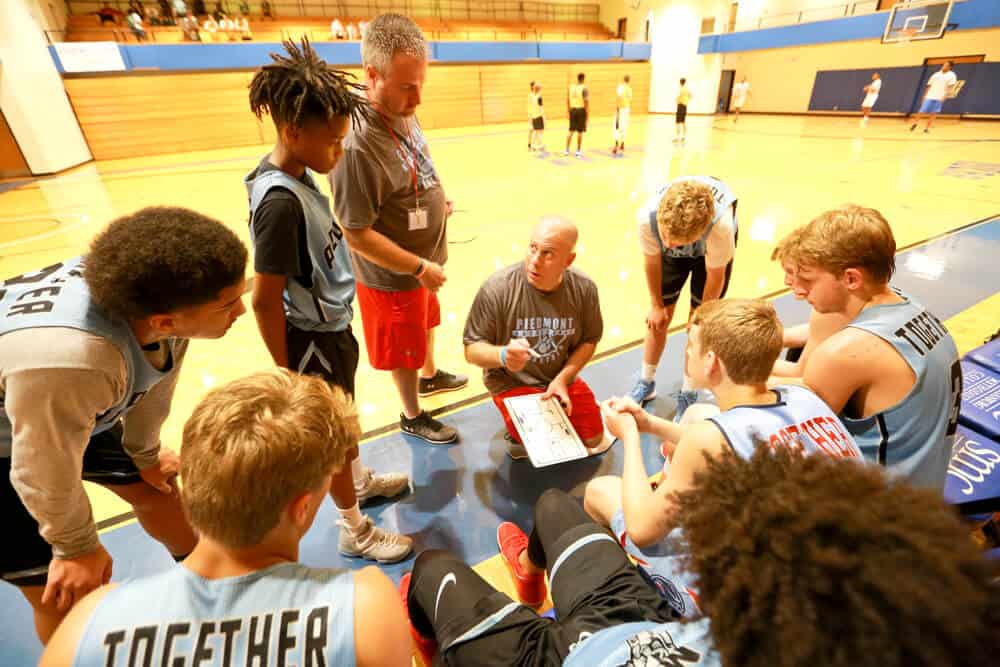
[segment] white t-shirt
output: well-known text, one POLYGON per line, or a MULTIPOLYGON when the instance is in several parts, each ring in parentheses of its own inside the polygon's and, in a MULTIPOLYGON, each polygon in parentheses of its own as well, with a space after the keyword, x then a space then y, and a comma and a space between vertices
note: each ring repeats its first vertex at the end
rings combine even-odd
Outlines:
POLYGON ((734 98, 733 105, 737 107, 742 107, 745 102, 747 94, 750 88, 750 84, 747 82, 741 82, 734 85, 733 92, 734 98))
MULTIPOLYGON (((735 251, 735 227, 730 207, 714 226, 706 239, 705 248, 705 259, 707 268, 717 268, 726 266, 733 258, 735 251)), ((650 226, 650 203, 640 208, 637 217, 640 247, 644 255, 659 256, 662 252, 659 244, 650 226)))
POLYGON ((882 83, 881 79, 870 82, 867 87, 868 89, 867 91, 868 95, 873 95, 877 96, 880 91, 882 83))
POLYGON ((927 85, 928 89, 926 99, 933 100, 944 100, 949 89, 957 83, 957 78, 953 70, 946 73, 939 71, 930 77, 927 85))

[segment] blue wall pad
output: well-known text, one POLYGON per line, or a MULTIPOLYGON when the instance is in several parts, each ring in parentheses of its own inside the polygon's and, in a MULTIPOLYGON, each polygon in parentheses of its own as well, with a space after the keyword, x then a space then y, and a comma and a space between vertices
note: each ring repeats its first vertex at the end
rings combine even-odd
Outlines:
MULTIPOLYGON (((888 17, 886 11, 872 14, 805 23, 794 25, 724 34, 706 35, 699 39, 698 53, 714 53, 733 52, 868 39, 881 39, 888 17)), ((1000 26, 1000 3, 995 0, 968 0, 955 3, 948 22, 958 24, 958 30, 985 29, 1000 26)))
POLYGON ((963 393, 959 419, 960 423, 981 435, 1000 442, 1000 375, 972 361, 961 361, 963 376, 963 393))
POLYGON ((642 61, 646 61, 650 59, 651 55, 651 43, 631 43, 625 42, 623 45, 621 58, 625 60, 642 61))
MULTIPOLYGON (((969 429, 959 426, 951 461, 949 465, 944 490, 944 496, 947 503, 958 504, 1000 498, 1000 443, 994 442, 969 429)), ((988 518, 988 514, 980 518, 988 518)))
POLYGON ((623 42, 615 41, 613 42, 538 42, 539 56, 542 60, 559 61, 591 61, 608 60, 622 57, 623 42))
MULTIPOLYGON (((580 61, 600 61, 625 58, 629 60, 649 60, 651 49, 649 44, 626 44, 620 41, 596 42, 431 42, 431 49, 434 60, 441 62, 516 62, 537 60, 580 61)), ((117 44, 127 71, 138 69, 168 71, 230 70, 254 69, 270 62, 269 53, 282 51, 281 44, 270 42, 248 42, 244 43, 212 44, 192 43, 170 44, 117 44)), ((334 65, 355 66, 362 64, 358 43, 314 42, 313 46, 324 60, 334 65)), ((60 74, 66 72, 53 46, 49 46, 50 54, 60 74)))
POLYGON ((987 368, 995 373, 1000 374, 1000 337, 994 340, 969 352, 966 356, 967 359, 987 368))
POLYGON ((519 41, 515 42, 437 42, 433 44, 434 59, 443 62, 489 62, 520 61, 538 58, 538 42, 531 42, 519 41))
MULTIPOLYGON (((915 113, 919 108, 927 82, 940 66, 922 66, 874 68, 847 70, 823 70, 817 72, 808 109, 812 111, 830 111, 859 110, 864 97, 863 86, 869 83, 872 72, 879 72, 883 81, 880 95, 873 109, 877 113, 915 113)), ((957 98, 945 100, 941 113, 961 115, 1000 115, 1000 63, 986 62, 982 63, 961 63, 954 66, 957 79, 967 82, 957 98)))

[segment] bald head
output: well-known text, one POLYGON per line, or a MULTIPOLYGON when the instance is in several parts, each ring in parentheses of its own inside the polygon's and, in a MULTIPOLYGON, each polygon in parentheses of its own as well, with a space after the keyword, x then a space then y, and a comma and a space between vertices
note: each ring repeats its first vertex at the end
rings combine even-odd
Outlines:
POLYGON ((559 245, 569 252, 574 251, 578 236, 578 230, 575 224, 567 219, 557 216, 545 216, 536 226, 532 234, 532 240, 545 238, 559 245))
POLYGON ((561 285, 563 272, 571 265, 575 258, 574 248, 578 238, 578 231, 575 224, 564 218, 556 216, 546 216, 537 224, 532 233, 525 265, 529 283, 543 291, 550 291, 561 285))

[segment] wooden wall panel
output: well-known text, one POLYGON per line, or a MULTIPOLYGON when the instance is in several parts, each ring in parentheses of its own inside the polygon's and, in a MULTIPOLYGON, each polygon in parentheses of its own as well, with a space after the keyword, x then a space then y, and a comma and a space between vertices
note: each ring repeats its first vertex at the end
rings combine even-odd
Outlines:
POLYGON ((418 112, 421 124, 426 129, 479 125, 483 124, 480 79, 480 67, 476 65, 435 65, 429 68, 422 95, 422 102, 418 112))
MULTIPOLYGON (((262 144, 275 141, 275 130, 269 117, 260 122, 250 113, 247 88, 253 72, 152 73, 72 77, 63 81, 95 160, 262 144)), ((433 65, 429 70, 418 118, 426 129, 473 126, 485 124, 527 121, 528 81, 535 80, 542 84, 547 119, 558 120, 566 118, 566 90, 578 71, 586 72, 593 115, 609 115, 614 112, 616 87, 625 72, 632 76, 635 114, 645 113, 648 104, 650 63, 530 63, 466 65, 433 65)), ((349 69, 358 76, 360 69, 349 69)))

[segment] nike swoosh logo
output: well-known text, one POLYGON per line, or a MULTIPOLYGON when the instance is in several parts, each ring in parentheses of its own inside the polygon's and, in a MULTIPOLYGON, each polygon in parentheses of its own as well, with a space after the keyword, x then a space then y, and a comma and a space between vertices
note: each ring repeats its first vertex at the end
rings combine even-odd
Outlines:
POLYGON ((446 586, 450 583, 457 585, 457 580, 455 574, 450 571, 442 580, 437 594, 434 612, 434 618, 436 622, 439 603, 442 595, 446 586))

